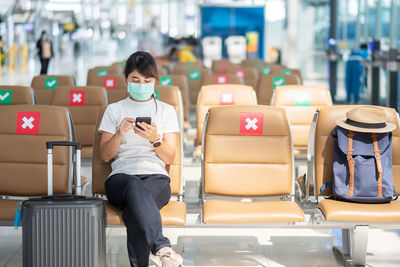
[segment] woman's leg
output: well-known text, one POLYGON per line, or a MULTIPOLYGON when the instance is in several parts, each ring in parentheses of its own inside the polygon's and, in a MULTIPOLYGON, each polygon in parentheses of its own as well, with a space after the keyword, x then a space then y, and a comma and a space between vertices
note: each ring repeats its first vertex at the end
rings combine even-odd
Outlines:
MULTIPOLYGON (((127 228, 128 244, 128 251, 131 263, 131 266, 148 266, 149 251, 156 252, 163 247, 170 247, 170 241, 162 235, 162 230, 161 219, 157 205, 154 200, 153 193, 138 176, 123 174, 116 174, 109 178, 105 184, 107 196, 111 204, 120 206, 124 206, 124 210, 123 219, 127 228)), ((154 188, 158 188, 157 184, 154 188)))

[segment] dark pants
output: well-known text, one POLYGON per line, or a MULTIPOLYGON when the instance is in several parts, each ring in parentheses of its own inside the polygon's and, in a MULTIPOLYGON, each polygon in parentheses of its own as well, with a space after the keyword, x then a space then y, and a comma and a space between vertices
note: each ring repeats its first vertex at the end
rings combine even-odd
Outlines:
POLYGON ((41 69, 40 74, 47 74, 49 62, 50 59, 46 59, 42 58, 40 59, 41 65, 41 69))
POLYGON ((127 229, 127 244, 130 263, 132 267, 149 267, 149 261, 150 251, 154 254, 160 249, 164 247, 170 247, 170 241, 162 235, 162 224, 159 210, 169 202, 171 191, 169 177, 161 174, 145 175, 128 175, 123 173, 113 175, 106 180, 105 184, 106 194, 110 204, 123 207, 123 220, 127 229))

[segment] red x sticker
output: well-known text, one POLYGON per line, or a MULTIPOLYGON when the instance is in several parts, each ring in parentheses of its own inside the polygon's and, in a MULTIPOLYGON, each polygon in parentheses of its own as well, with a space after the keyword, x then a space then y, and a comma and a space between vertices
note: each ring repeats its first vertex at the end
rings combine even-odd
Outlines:
POLYGON ((69 102, 70 105, 75 106, 85 105, 85 91, 70 91, 70 95, 69 102))
POLYGON ((40 118, 40 112, 18 112, 17 114, 16 129, 16 134, 39 134, 40 118))
POLYGON ((233 92, 223 91, 221 92, 220 93, 220 105, 231 105, 235 104, 234 94, 233 92))
POLYGON ((236 70, 235 71, 235 75, 243 79, 245 79, 245 71, 242 69, 238 69, 236 70))
POLYGON ((216 75, 216 84, 227 84, 228 82, 228 76, 224 74, 219 74, 221 75, 216 75))
POLYGON ((105 77, 104 80, 104 87, 107 89, 115 89, 116 87, 116 78, 114 77, 105 77))
POLYGON ((243 135, 262 135, 263 133, 263 122, 264 114, 262 113, 251 113, 244 112, 240 113, 240 134, 243 135))

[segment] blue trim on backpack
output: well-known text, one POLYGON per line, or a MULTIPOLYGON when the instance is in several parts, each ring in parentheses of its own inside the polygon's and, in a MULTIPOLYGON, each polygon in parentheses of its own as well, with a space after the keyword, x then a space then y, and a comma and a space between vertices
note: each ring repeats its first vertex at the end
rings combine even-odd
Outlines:
POLYGON ((327 188, 332 189, 332 182, 328 182, 324 184, 320 187, 320 193, 321 193, 327 188))

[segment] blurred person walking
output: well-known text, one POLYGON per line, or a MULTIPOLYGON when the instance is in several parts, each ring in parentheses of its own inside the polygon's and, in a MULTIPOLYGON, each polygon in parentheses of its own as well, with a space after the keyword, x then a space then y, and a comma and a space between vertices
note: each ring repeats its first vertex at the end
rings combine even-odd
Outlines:
POLYGON ((47 74, 48 70, 49 60, 54 56, 52 43, 49 39, 49 37, 46 31, 44 31, 46 30, 42 31, 40 39, 37 42, 38 55, 39 55, 41 65, 41 69, 40 74, 47 74))

